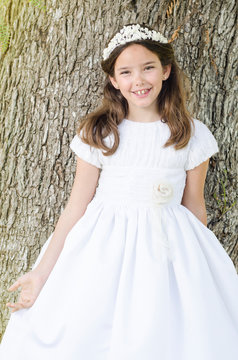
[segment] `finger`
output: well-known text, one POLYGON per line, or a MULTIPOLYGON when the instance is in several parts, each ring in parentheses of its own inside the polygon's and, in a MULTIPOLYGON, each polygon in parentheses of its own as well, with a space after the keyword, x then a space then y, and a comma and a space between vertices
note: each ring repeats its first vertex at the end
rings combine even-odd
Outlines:
POLYGON ((29 298, 25 298, 25 297, 21 299, 20 299, 22 304, 27 305, 31 302, 31 299, 29 298))
POLYGON ((12 312, 15 312, 25 307, 23 303, 16 303, 15 303, 13 308, 12 306, 12 312))
POLYGON ((17 311, 18 310, 15 306, 14 308, 11 308, 11 313, 13 313, 17 311))
POLYGON ((8 303, 7 302, 6 307, 12 308, 15 307, 15 304, 13 303, 8 303))
POLYGON ((12 311, 10 312, 15 312, 16 310, 16 305, 11 303, 12 304, 8 304, 6 305, 9 309, 10 310, 12 311))
POLYGON ((12 292, 10 291, 15 291, 20 285, 20 281, 16 281, 15 283, 8 288, 8 291, 12 292))

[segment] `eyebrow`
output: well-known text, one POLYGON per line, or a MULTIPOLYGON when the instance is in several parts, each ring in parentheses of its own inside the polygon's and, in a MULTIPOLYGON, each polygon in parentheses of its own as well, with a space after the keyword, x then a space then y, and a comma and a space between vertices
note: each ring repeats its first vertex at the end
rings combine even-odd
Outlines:
MULTIPOLYGON (((157 63, 154 61, 150 61, 142 64, 144 66, 150 64, 157 63)), ((131 68, 132 67, 127 66, 126 67, 122 67, 116 70, 118 71, 131 68)))

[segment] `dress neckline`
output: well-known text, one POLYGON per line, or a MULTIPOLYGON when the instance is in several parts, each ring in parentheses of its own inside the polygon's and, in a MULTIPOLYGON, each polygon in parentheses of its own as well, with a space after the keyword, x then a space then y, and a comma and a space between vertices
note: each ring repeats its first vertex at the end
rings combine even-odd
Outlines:
POLYGON ((123 121, 128 124, 133 124, 146 125, 146 126, 150 124, 154 124, 161 123, 163 122, 160 120, 159 120, 148 122, 143 122, 135 121, 124 118, 123 121))

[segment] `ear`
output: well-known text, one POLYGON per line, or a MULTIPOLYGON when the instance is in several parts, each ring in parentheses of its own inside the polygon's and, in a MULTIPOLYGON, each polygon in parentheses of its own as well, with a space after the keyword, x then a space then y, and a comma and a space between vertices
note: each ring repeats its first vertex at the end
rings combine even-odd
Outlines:
POLYGON ((117 89, 119 89, 118 85, 116 81, 113 77, 109 76, 109 78, 113 86, 117 89))
POLYGON ((163 80, 167 80, 170 74, 171 70, 171 64, 169 64, 163 67, 163 80))

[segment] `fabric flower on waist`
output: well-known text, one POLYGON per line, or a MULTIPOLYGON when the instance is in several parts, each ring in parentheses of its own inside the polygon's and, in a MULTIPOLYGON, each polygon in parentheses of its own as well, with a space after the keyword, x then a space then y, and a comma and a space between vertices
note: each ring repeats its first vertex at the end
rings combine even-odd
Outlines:
POLYGON ((173 188, 171 184, 164 180, 159 180, 161 181, 157 181, 153 186, 153 199, 156 204, 163 204, 167 203, 172 199, 173 195, 173 188))
POLYGON ((174 193, 173 186, 166 180, 162 179, 157 181, 153 184, 152 195, 153 206, 152 208, 154 216, 155 226, 158 232, 158 237, 154 247, 153 251, 155 258, 160 260, 162 258, 164 262, 168 259, 171 261, 175 259, 166 233, 163 232, 162 225, 161 216, 162 218, 161 209, 161 205, 168 204, 173 197, 174 193))

